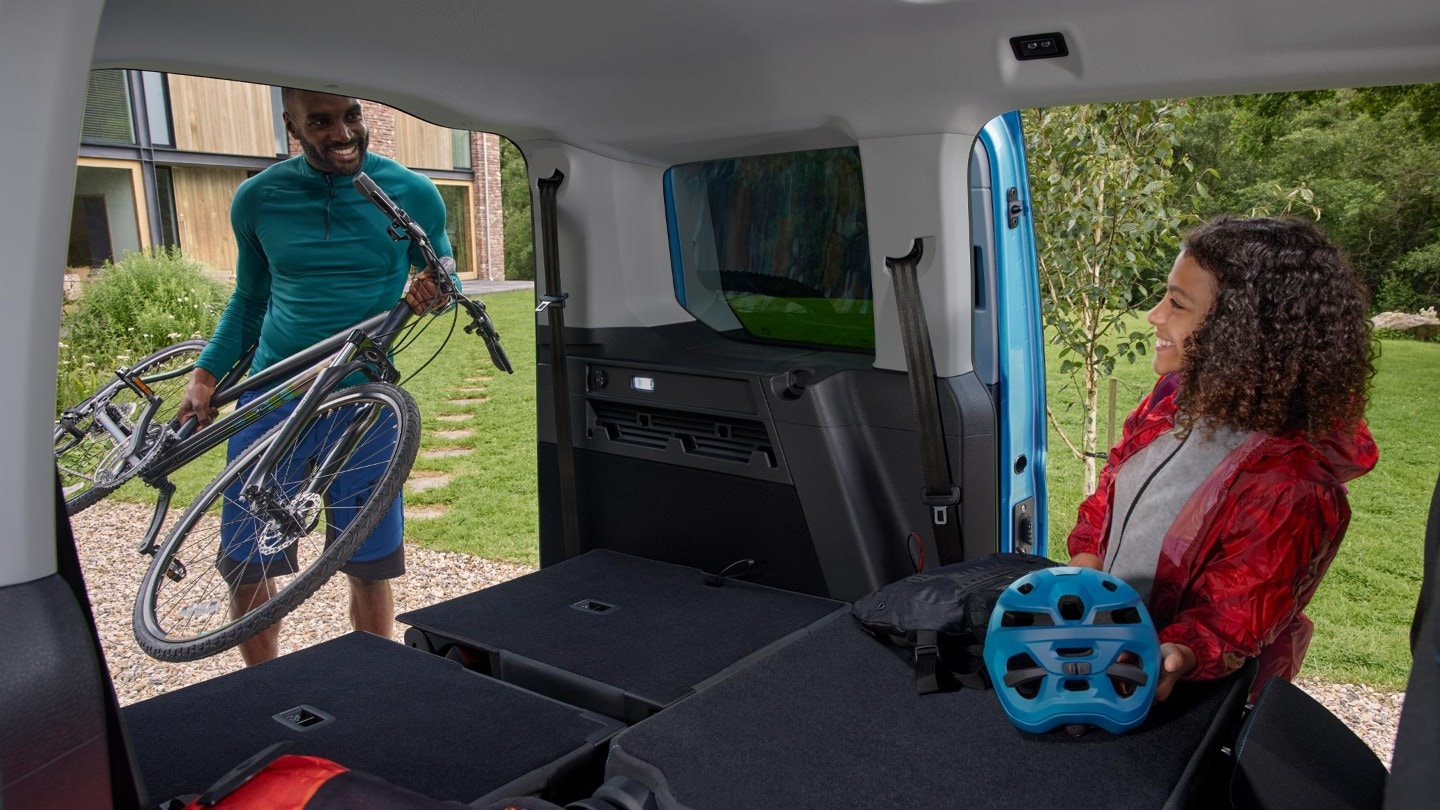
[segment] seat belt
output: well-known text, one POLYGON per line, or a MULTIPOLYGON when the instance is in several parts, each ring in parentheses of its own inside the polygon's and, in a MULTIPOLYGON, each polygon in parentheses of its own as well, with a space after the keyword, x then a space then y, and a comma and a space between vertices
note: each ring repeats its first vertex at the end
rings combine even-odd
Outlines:
POLYGON ((918 421, 923 479, 922 500, 930 509, 937 553, 941 566, 965 560, 960 523, 961 488, 952 482, 947 458, 936 383, 932 348, 918 282, 918 265, 923 253, 923 241, 917 237, 910 253, 900 258, 887 257, 885 263, 890 272, 894 286, 909 379, 918 421))
POLYGON ((578 530, 578 514, 574 464, 574 453, 570 406, 568 369, 566 359, 564 311, 568 293, 561 292, 556 207, 556 196, 565 176, 557 168, 551 176, 538 181, 545 280, 545 289, 536 308, 536 313, 545 313, 550 329, 551 361, 551 377, 554 400, 553 405, 565 559, 576 558, 581 552, 578 530))

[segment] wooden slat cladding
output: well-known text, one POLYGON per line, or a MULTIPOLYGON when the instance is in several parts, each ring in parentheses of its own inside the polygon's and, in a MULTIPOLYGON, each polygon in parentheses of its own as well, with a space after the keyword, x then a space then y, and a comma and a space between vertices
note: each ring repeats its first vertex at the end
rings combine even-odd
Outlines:
POLYGON ((397 110, 395 114, 395 159, 408 167, 430 169, 449 170, 454 168, 454 160, 451 129, 433 125, 397 110))
POLYGON ((275 157, 276 149, 270 86, 172 74, 168 78, 177 149, 186 151, 275 157))
POLYGON ((238 248, 229 222, 229 210, 236 188, 248 177, 245 169, 186 167, 175 167, 172 171, 178 233, 181 246, 186 254, 207 264, 214 270, 234 273, 238 248))

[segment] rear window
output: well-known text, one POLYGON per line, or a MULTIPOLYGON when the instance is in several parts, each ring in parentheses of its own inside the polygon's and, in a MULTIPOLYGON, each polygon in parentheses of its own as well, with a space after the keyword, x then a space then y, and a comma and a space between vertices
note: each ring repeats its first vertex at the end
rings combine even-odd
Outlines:
POLYGON ((675 166, 666 173, 665 186, 676 299, 701 321, 724 333, 761 340, 873 351, 874 337, 870 257, 859 152, 854 147, 720 160, 675 166))

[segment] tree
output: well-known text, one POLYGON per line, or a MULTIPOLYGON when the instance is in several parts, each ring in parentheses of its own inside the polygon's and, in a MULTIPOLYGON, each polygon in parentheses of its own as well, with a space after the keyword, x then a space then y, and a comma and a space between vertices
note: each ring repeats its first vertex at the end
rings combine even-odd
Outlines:
POLYGON ((1371 289, 1377 308, 1412 310, 1440 304, 1440 129, 1434 114, 1440 111, 1440 85, 1413 86, 1202 99, 1192 104, 1193 117, 1178 135, 1179 148, 1198 166, 1213 167, 1219 176, 1199 213, 1203 216, 1221 213, 1260 215, 1291 213, 1314 218, 1347 253, 1371 289))
POLYGON ((1095 491, 1099 386, 1121 357, 1130 362, 1145 354, 1150 333, 1135 330, 1133 317, 1165 277, 1178 244, 1181 225, 1190 220, 1176 170, 1193 168, 1175 150, 1176 128, 1189 117, 1185 102, 1146 101, 1131 103, 1028 110, 1022 113, 1030 170, 1044 319, 1051 340, 1060 346, 1061 370, 1070 380, 1060 391, 1071 390, 1083 408, 1083 427, 1078 442, 1065 435, 1051 412, 1051 423, 1077 459, 1085 464, 1085 494, 1095 491))
POLYGON ((501 171, 505 265, 505 277, 510 280, 535 280, 535 260, 530 185, 525 157, 514 143, 506 138, 501 138, 501 171))

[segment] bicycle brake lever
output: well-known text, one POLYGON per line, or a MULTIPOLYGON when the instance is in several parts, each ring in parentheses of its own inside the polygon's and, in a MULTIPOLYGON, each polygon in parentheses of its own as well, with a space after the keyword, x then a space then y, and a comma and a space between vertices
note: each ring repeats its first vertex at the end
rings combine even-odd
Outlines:
POLYGON ((461 296, 459 300, 471 317, 471 323, 463 327, 466 333, 478 333, 484 342, 490 355, 493 364, 502 371, 513 374, 513 367, 500 341, 500 336, 496 330, 483 302, 461 296))

